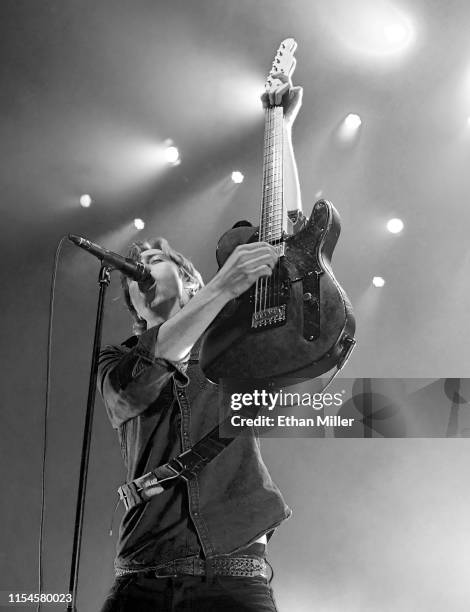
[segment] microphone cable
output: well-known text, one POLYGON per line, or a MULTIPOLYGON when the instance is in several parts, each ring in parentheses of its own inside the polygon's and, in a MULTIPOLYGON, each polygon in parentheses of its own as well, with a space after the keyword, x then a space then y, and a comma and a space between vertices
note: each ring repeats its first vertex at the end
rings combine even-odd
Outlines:
MULTIPOLYGON (((51 279, 49 305, 49 317, 47 341, 46 372, 46 380, 44 410, 43 433, 43 447, 41 468, 42 472, 41 479, 41 509, 38 548, 38 593, 41 594, 43 585, 43 543, 44 529, 45 507, 45 488, 47 445, 47 424, 49 412, 50 385, 51 373, 52 339, 52 334, 54 314, 55 289, 59 257, 64 241, 68 239, 66 234, 60 239, 56 249, 53 263, 51 279)), ((41 606, 40 600, 35 611, 40 612, 41 606)))

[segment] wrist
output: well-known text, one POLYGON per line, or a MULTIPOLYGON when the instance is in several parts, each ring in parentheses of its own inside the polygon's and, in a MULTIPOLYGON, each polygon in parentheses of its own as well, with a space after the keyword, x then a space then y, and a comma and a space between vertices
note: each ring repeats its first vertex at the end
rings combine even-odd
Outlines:
POLYGON ((284 137, 290 140, 292 139, 292 129, 293 123, 288 117, 284 119, 283 128, 284 137))

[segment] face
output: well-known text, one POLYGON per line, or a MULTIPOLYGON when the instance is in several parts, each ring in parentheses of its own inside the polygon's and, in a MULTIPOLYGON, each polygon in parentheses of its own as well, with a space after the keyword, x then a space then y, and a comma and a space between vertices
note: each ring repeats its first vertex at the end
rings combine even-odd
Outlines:
POLYGON ((156 282, 156 287, 154 292, 148 295, 142 294, 139 290, 137 282, 133 281, 129 282, 129 293, 133 304, 138 314, 149 323, 161 320, 166 320, 181 308, 188 301, 188 296, 183 284, 178 266, 166 255, 159 249, 149 249, 141 253, 141 262, 149 267, 156 282))

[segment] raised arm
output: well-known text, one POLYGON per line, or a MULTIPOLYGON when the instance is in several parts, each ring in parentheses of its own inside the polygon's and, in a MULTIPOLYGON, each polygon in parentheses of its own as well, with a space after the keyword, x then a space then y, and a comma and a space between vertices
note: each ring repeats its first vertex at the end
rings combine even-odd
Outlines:
POLYGON ((282 84, 271 94, 264 93, 261 98, 264 106, 284 105, 283 154, 283 169, 284 199, 286 206, 288 212, 302 211, 302 201, 297 166, 294 153, 292 138, 292 128, 299 111, 302 104, 303 88, 298 86, 293 87, 291 79, 282 73, 275 73, 272 78, 278 79, 282 84))

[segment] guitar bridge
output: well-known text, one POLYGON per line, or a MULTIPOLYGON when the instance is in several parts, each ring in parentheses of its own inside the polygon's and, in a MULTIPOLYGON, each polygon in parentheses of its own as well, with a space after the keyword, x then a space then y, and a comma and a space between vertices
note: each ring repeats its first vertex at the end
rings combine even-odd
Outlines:
POLYGON ((256 312, 252 316, 252 321, 251 328, 256 329, 270 327, 279 325, 284 323, 286 319, 286 305, 285 304, 278 306, 269 308, 256 312))

